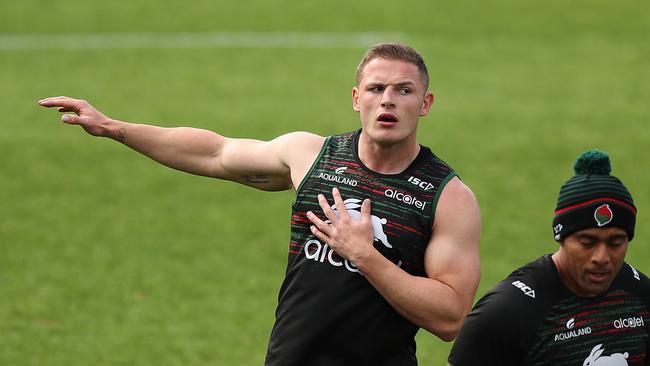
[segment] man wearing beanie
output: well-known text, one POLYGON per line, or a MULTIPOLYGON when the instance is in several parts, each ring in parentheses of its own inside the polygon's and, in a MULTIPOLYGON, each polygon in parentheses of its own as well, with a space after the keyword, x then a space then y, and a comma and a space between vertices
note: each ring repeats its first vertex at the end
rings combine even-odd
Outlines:
POLYGON ((631 194, 622 182, 611 174, 610 158, 603 152, 592 150, 579 155, 574 167, 575 175, 561 187, 552 225, 555 239, 559 244, 559 249, 519 268, 479 300, 469 315, 451 351, 448 361, 451 366, 566 365, 650 365, 650 279, 624 261, 628 245, 634 236, 636 209, 631 194))

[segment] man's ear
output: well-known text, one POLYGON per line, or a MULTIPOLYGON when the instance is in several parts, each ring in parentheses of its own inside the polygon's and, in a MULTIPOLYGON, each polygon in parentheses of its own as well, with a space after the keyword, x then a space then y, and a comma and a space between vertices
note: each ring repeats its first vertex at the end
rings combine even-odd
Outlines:
POLYGON ((425 116, 428 114, 431 107, 435 99, 433 94, 429 92, 426 92, 424 96, 420 113, 420 116, 425 116))
POLYGON ((352 90, 352 101, 353 109, 355 112, 359 112, 360 111, 359 100, 359 90, 355 85, 352 90))

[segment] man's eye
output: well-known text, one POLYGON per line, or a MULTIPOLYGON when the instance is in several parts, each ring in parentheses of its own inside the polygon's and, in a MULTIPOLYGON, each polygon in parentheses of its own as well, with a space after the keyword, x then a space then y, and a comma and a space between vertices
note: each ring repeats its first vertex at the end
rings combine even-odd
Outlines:
POLYGON ((384 90, 383 87, 379 86, 375 86, 370 89, 370 91, 375 92, 382 92, 384 90))
POLYGON ((610 247, 617 248, 624 244, 624 240, 622 239, 616 239, 609 241, 609 243, 608 243, 610 247))
POLYGON ((402 88, 399 90, 400 94, 405 95, 407 95, 411 93, 411 90, 408 88, 402 88))
POLYGON ((587 239, 584 239, 579 241, 581 245, 585 246, 586 247, 590 247, 594 245, 595 243, 595 241, 587 239))

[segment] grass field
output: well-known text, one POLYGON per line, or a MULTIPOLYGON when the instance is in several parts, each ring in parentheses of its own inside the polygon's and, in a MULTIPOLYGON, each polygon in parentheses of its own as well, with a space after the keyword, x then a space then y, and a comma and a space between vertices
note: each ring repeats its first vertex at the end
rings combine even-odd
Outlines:
MULTIPOLYGON (((0 365, 262 365, 286 260, 292 192, 264 193, 225 182, 183 174, 160 166, 111 141, 91 138, 77 128, 60 124, 58 113, 37 107, 36 100, 49 95, 83 96, 113 118, 171 126, 186 125, 210 129, 229 136, 267 139, 292 130, 304 130, 326 135, 358 128, 358 117, 351 109, 350 94, 356 65, 367 47, 376 41, 403 40, 421 51, 428 63, 436 104, 420 126, 419 140, 455 167, 480 200, 483 221, 481 294, 519 265, 556 249, 549 226, 559 187, 571 174, 573 159, 584 149, 598 147, 610 153, 615 174, 628 185, 640 210, 628 261, 646 273, 650 273, 650 161, 648 157, 650 136, 650 33, 649 2, 592 0, 531 2, 526 0, 464 1, 251 1, 70 1, 4 0, 0 14, 0 109, 3 113, 0 138, 0 365), (216 34, 235 41, 233 46, 208 40, 216 34), (181 35, 188 36, 197 43, 169 44, 181 35)), ((444 365, 450 345, 420 331, 417 350, 421 365, 444 365)))

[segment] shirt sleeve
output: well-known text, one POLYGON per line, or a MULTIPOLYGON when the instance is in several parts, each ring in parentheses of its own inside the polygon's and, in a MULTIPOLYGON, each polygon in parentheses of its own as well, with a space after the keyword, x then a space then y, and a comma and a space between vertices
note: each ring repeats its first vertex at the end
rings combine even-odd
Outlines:
POLYGON ((525 312, 520 301, 521 296, 507 288, 507 283, 502 285, 489 293, 478 302, 468 316, 451 350, 448 360, 452 366, 500 366, 519 365, 524 356, 524 352, 520 342, 527 326, 520 318, 525 312))

